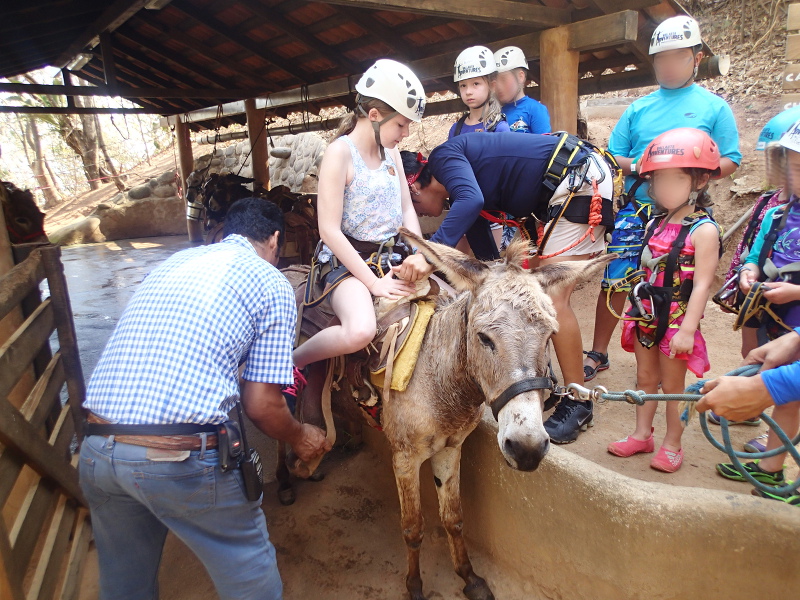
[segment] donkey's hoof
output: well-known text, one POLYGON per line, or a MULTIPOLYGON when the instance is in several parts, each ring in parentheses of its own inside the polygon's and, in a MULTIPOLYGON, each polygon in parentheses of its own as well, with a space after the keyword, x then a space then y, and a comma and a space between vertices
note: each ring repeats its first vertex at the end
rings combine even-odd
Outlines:
POLYGON ((316 470, 308 479, 310 481, 314 482, 318 482, 322 481, 325 477, 325 473, 321 472, 320 470, 316 470))
POLYGON ((496 600, 488 585, 484 579, 476 576, 474 581, 468 584, 463 588, 463 592, 469 600, 496 600))
POLYGON ((292 505, 296 500, 296 494, 294 488, 290 486, 286 488, 278 490, 278 498, 280 503, 285 506, 292 505))

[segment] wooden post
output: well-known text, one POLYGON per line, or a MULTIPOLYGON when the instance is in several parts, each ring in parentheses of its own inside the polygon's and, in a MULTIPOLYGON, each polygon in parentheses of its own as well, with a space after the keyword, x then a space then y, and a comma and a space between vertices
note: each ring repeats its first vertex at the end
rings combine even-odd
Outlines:
MULTIPOLYGON (((185 201, 187 194, 187 179, 193 170, 194 165, 190 134, 188 126, 178 117, 175 117, 175 132, 177 140, 178 153, 180 169, 181 187, 185 201)), ((187 218, 187 232, 190 241, 195 242, 203 241, 203 232, 202 222, 187 218)))
POLYGON ((267 135, 265 129, 266 109, 257 109, 255 99, 247 99, 245 102, 245 109, 247 120, 247 128, 251 149, 250 157, 254 181, 254 189, 259 186, 268 187, 269 179, 268 154, 268 146, 267 135))
POLYGON ((549 109, 552 131, 567 131, 573 134, 577 133, 578 104, 579 52, 570 50, 570 33, 568 27, 560 27, 540 32, 541 101, 549 109))

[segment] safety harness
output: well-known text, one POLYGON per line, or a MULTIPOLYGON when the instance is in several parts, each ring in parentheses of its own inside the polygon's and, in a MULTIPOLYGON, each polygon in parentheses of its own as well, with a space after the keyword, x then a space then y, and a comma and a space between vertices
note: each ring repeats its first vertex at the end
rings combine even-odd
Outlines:
MULTIPOLYGON (((464 113, 458 120, 455 126, 454 137, 460 135, 465 124, 465 122, 469 115, 469 113, 464 113)), ((501 121, 505 120, 505 116, 501 114, 501 118, 498 118, 493 124, 489 125, 485 125, 485 132, 494 132, 497 126, 501 121)))
POLYGON ((607 229, 613 227, 613 201, 604 203, 598 187, 603 180, 604 176, 599 180, 592 178, 592 194, 578 196, 577 192, 582 188, 587 179, 590 165, 597 155, 601 156, 611 169, 614 180, 614 197, 621 193, 623 177, 621 169, 613 156, 607 151, 566 132, 559 132, 552 134, 559 136, 559 140, 550 158, 544 175, 542 189, 537 206, 548 205, 555 192, 565 179, 569 178, 569 193, 563 204, 552 207, 548 214, 548 220, 551 224, 547 232, 543 232, 544 222, 540 228, 538 251, 540 258, 549 258, 557 256, 573 248, 590 236, 595 241, 594 227, 604 225, 607 229), (563 218, 578 223, 585 223, 590 226, 580 239, 552 254, 544 255, 543 251, 556 225, 563 218))
MULTIPOLYGON (((767 335, 772 339, 792 330, 777 313, 772 303, 762 295, 771 288, 768 284, 777 280, 792 281, 800 270, 800 263, 790 263, 780 268, 776 267, 772 259, 775 244, 785 228, 791 210, 798 199, 793 196, 789 203, 776 209, 758 258, 759 278, 746 295, 738 289, 738 282, 742 266, 735 270, 734 274, 714 296, 713 300, 724 309, 737 314, 733 330, 738 330, 745 326, 757 327, 766 326, 767 335)), ((781 310, 798 305, 797 301, 781 305, 781 310)))
MULTIPOLYGON (((694 257, 682 255, 687 239, 696 227, 707 222, 716 223, 705 210, 701 209, 683 218, 681 228, 669 252, 654 258, 648 244, 655 233, 665 225, 669 215, 660 216, 648 229, 644 238, 639 258, 640 269, 611 285, 607 291, 607 305, 610 312, 619 319, 623 320, 656 324, 654 333, 644 331, 637 326, 638 338, 644 347, 649 348, 660 343, 666 334, 669 325, 672 302, 677 302, 686 307, 694 285, 692 279, 680 280, 680 265, 694 265, 694 257), (620 315, 615 312, 610 302, 611 294, 631 286, 628 294, 632 307, 627 315, 620 315), (663 271, 662 286, 655 285, 658 276, 663 271), (645 269, 651 269, 651 275, 648 281, 645 269), (650 309, 645 305, 644 300, 650 301, 650 309)), ((720 256, 723 248, 720 242, 720 256)))

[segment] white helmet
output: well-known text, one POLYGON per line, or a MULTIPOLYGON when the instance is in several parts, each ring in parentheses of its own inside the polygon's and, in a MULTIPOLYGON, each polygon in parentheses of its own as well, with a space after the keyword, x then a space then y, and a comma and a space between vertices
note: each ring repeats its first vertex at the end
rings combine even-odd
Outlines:
POLYGON ((397 113, 416 122, 420 122, 424 113, 426 102, 424 89, 419 79, 408 66, 390 59, 380 59, 373 64, 363 75, 354 88, 359 94, 380 100, 392 107, 397 113))
POLYGON ((454 65, 454 82, 458 82, 462 80, 489 75, 496 72, 496 67, 494 57, 490 49, 483 46, 473 46, 462 51, 457 58, 454 65))
POLYGON ((662 22, 655 30, 651 38, 649 50, 650 55, 670 50, 685 48, 690 48, 702 44, 702 40, 698 23, 692 18, 686 15, 669 18, 662 22))
POLYGON ((528 69, 528 63, 523 51, 519 47, 513 46, 507 46, 494 53, 494 57, 497 73, 509 71, 516 68, 521 68, 528 69))
POLYGON ((800 152, 800 120, 798 120, 783 134, 778 143, 785 148, 796 152, 800 152))

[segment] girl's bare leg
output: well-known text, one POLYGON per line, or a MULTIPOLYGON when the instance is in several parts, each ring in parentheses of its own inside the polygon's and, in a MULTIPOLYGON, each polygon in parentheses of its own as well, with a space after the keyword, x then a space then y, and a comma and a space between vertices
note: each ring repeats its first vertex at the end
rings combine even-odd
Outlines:
MULTIPOLYGON (((776 405, 772 413, 772 417, 775 421, 786 433, 790 439, 794 437, 800 428, 800 404, 794 402, 782 405, 776 405)), ((763 459, 759 462, 759 467, 766 471, 772 472, 776 472, 783 469, 784 461, 787 453, 782 453, 776 456, 763 459)), ((766 446, 767 450, 772 450, 778 447, 782 444, 776 434, 770 429, 766 446)))
MULTIPOLYGON (((661 379, 659 358, 660 350, 655 346, 649 349, 642 346, 639 342, 635 340, 634 347, 637 365, 637 376, 638 388, 649 394, 657 393, 661 379)), ((658 403, 654 402, 647 402, 642 406, 636 406, 636 428, 631 437, 640 441, 644 441, 650 438, 652 431, 652 426, 658 403)))
POLYGON ((358 351, 366 347, 374 338, 376 331, 376 321, 372 296, 363 283, 354 277, 350 277, 341 283, 332 293, 331 302, 333 310, 340 323, 322 330, 297 348, 293 355, 295 365, 301 369, 311 363, 358 351))
MULTIPOLYGON (((662 380, 661 385, 664 394, 679 394, 684 392, 687 367, 687 360, 671 359, 659 351, 660 368, 662 380)), ((663 442, 663 446, 667 449, 676 452, 681 449, 681 439, 683 431, 678 410, 678 402, 668 401, 665 407, 665 412, 667 428, 663 442)))

